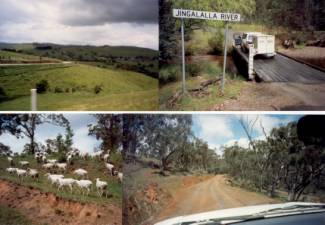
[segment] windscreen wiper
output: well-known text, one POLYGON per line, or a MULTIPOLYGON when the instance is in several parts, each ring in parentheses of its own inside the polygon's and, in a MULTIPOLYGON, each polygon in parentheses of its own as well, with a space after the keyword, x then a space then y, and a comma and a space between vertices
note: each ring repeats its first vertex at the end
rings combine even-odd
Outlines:
POLYGON ((260 220, 263 219, 277 215, 277 216, 281 216, 281 214, 288 214, 286 215, 295 214, 309 213, 316 212, 320 212, 325 211, 325 205, 301 205, 297 204, 297 205, 276 208, 264 211, 251 215, 225 218, 211 219, 204 221, 198 221, 184 222, 180 224, 183 225, 217 225, 234 224, 246 221, 260 220))

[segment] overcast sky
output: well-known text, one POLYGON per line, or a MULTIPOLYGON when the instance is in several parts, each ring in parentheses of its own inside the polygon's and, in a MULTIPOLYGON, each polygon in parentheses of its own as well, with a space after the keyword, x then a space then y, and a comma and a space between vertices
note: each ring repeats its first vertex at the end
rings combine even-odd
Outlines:
MULTIPOLYGON (((208 142, 210 148, 215 149, 218 154, 222 154, 221 147, 224 146, 228 146, 232 145, 236 142, 243 147, 248 147, 249 143, 248 139, 242 127, 239 122, 241 115, 193 115, 193 130, 196 136, 208 142)), ((278 127, 282 125, 286 125, 290 122, 299 120, 298 119, 302 117, 298 115, 242 115, 245 121, 254 120, 258 117, 258 120, 254 128, 253 137, 258 140, 259 139, 265 139, 264 134, 260 124, 262 124, 266 132, 269 133, 274 128, 278 127)))
POLYGON ((123 45, 145 47, 154 49, 158 49, 158 0, 0 0, 0 42, 48 42, 62 44, 80 44, 103 45, 123 45))
MULTIPOLYGON (((94 148, 100 146, 100 141, 98 141, 92 136, 88 136, 88 129, 87 125, 96 123, 96 119, 93 115, 83 114, 63 114, 69 120, 74 133, 73 142, 73 147, 77 148, 82 152, 87 152, 92 153, 94 152, 94 148)), ((46 139, 54 139, 60 133, 65 136, 65 129, 63 128, 48 124, 44 124, 37 127, 36 133, 36 141, 45 144, 46 139)), ((18 153, 22 152, 23 148, 26 143, 29 143, 29 139, 26 138, 18 139, 14 136, 9 134, 4 134, 0 136, 0 143, 10 146, 12 151, 18 153)))

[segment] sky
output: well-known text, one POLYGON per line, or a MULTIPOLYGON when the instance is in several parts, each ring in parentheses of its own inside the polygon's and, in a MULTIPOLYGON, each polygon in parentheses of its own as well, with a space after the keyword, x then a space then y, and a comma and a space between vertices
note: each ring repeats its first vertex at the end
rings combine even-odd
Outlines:
POLYGON ((158 50, 158 0, 45 0, 0 0, 0 42, 22 43, 39 42, 55 43, 59 44, 104 45, 122 45, 144 47, 158 50))
POLYGON ((302 116, 300 115, 230 115, 232 114, 224 115, 205 115, 201 114, 193 116, 193 130, 195 135, 200 138, 207 142, 210 148, 215 149, 218 154, 222 155, 222 146, 230 146, 237 142, 240 146, 244 147, 248 147, 249 143, 247 136, 244 131, 238 119, 242 118, 246 121, 254 120, 257 118, 258 120, 255 124, 253 131, 253 136, 255 140, 261 140, 266 138, 260 124, 262 124, 266 133, 269 134, 272 129, 280 126, 288 124, 289 122, 296 121, 302 116))
MULTIPOLYGON (((78 148, 82 152, 86 152, 93 153, 95 148, 100 145, 100 141, 96 140, 93 136, 88 136, 88 129, 87 125, 96 123, 96 119, 93 115, 85 114, 63 114, 69 121, 72 128, 74 132, 73 143, 73 147, 78 148)), ((49 124, 42 124, 37 128, 36 132, 36 141, 45 144, 45 140, 50 139, 54 139, 60 133, 65 136, 65 129, 61 127, 56 126, 49 124)), ((0 136, 0 143, 10 146, 12 151, 15 152, 21 153, 25 144, 30 142, 27 138, 18 139, 14 136, 9 134, 4 134, 0 136)))

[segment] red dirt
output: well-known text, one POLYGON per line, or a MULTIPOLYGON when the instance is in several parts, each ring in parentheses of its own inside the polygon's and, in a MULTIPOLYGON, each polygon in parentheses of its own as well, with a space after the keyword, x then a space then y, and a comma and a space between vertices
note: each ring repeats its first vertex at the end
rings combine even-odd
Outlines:
POLYGON ((67 224, 76 225, 87 225, 91 224, 102 225, 118 225, 122 224, 122 213, 121 209, 113 205, 101 206, 94 204, 88 204, 63 199, 51 193, 44 193, 39 190, 22 186, 6 181, 0 180, 0 204, 7 206, 18 211, 37 224, 58 224, 63 225, 67 224))
POLYGON ((248 191, 238 187, 233 187, 228 184, 226 176, 218 175, 217 176, 186 188, 179 191, 174 199, 151 221, 147 224, 152 224, 156 222, 175 217, 180 216, 198 213, 222 209, 239 207, 253 205, 276 203, 279 201, 267 197, 261 194, 248 191))

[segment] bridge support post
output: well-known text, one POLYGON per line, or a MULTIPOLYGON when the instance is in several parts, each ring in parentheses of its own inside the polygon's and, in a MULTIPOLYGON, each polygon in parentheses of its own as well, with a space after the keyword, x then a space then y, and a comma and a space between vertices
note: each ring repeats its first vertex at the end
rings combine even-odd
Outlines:
POLYGON ((254 61, 255 51, 254 47, 251 46, 249 50, 249 54, 248 67, 248 72, 249 80, 253 80, 254 78, 254 61))
POLYGON ((37 89, 31 89, 31 111, 37 111, 37 89))

